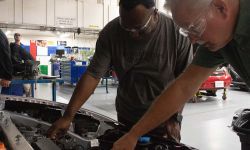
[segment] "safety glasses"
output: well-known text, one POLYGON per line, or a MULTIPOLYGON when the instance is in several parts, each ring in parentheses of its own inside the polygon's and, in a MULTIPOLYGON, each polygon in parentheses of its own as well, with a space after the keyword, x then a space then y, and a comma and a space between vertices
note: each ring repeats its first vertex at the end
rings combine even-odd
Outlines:
POLYGON ((158 11, 156 10, 158 9, 154 9, 154 11, 150 15, 148 19, 145 24, 140 27, 130 28, 126 28, 122 23, 121 16, 119 19, 119 23, 122 29, 128 32, 134 33, 138 32, 136 33, 143 33, 149 26, 150 22, 152 18, 153 13, 158 11))
POLYGON ((181 27, 179 30, 180 34, 182 34, 184 36, 194 36, 200 38, 206 29, 207 25, 207 17, 208 11, 204 11, 204 13, 203 13, 196 18, 194 22, 189 25, 185 28, 181 27))

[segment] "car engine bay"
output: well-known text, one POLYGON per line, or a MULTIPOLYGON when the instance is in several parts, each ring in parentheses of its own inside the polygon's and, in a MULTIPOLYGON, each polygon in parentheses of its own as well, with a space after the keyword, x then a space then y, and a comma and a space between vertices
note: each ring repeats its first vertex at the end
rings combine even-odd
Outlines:
MULTIPOLYGON (((62 116, 67 105, 61 103, 31 98, 4 95, 0 95, 0 142, 4 145, 5 149, 16 150, 106 150, 111 149, 114 142, 125 133, 118 122, 112 119, 92 111, 83 108, 78 111, 67 133, 62 137, 60 139, 54 140, 47 138, 47 131, 53 122, 54 122, 62 116)), ((195 149, 182 144, 153 137, 146 137, 151 139, 142 142, 138 142, 136 149, 149 150, 172 150, 176 149, 183 150, 188 150, 195 149)))

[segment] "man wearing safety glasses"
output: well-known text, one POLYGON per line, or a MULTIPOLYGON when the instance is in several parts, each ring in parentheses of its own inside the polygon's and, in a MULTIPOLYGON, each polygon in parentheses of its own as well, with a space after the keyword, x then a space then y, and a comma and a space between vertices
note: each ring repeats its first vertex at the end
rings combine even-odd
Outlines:
MULTIPOLYGON (((84 74, 77 86, 63 117, 53 124, 48 133, 49 137, 54 138, 58 137, 69 128, 70 123, 77 111, 93 92, 100 80, 107 70, 109 66, 113 66, 119 80, 119 86, 117 92, 116 103, 116 107, 118 119, 121 123, 125 124, 128 129, 132 127, 148 109, 152 102, 172 81, 176 79, 178 75, 182 73, 186 67, 191 61, 193 52, 190 41, 179 33, 179 30, 172 20, 155 9, 155 4, 154 0, 120 0, 120 16, 107 24, 101 32, 96 44, 96 51, 88 69, 86 74, 84 74)), ((177 114, 174 115, 153 131, 153 133, 180 142, 180 128, 181 116, 177 114)))
POLYGON ((250 87, 250 13, 249 8, 250 4, 250 0, 167 0, 167 6, 172 13, 173 19, 180 28, 180 33, 189 37, 192 43, 197 43, 201 45, 198 50, 191 65, 186 70, 173 84, 160 95, 138 123, 133 126, 129 132, 114 144, 113 150, 117 150, 121 149, 126 150, 130 150, 134 148, 138 138, 139 137, 152 129, 174 114, 179 108, 183 106, 186 101, 196 93, 203 81, 207 79, 210 74, 221 64, 226 62, 231 64, 250 87))

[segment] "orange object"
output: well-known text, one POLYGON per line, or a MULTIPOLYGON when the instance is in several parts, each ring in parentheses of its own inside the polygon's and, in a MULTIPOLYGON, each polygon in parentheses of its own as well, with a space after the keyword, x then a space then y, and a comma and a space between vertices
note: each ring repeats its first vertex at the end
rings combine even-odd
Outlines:
POLYGON ((0 150, 7 150, 4 143, 2 142, 0 142, 0 150))

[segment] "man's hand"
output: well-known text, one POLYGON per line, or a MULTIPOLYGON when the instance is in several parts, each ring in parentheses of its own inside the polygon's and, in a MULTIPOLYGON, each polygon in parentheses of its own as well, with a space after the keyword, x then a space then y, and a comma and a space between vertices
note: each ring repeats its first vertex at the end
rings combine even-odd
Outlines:
POLYGON ((113 146, 112 150, 134 150, 138 140, 138 138, 139 137, 135 136, 129 132, 130 133, 128 133, 123 136, 117 141, 113 144, 113 146))
POLYGON ((49 138, 54 139, 54 140, 59 138, 63 136, 67 131, 69 128, 71 123, 71 119, 66 117, 62 117, 55 122, 53 124, 49 129, 47 132, 48 139, 49 138))
POLYGON ((166 127, 167 131, 167 134, 163 136, 167 137, 166 138, 174 140, 179 143, 181 138, 180 134, 181 128, 180 123, 175 120, 177 119, 173 118, 170 118, 169 120, 165 122, 166 127))
POLYGON ((34 62, 31 60, 27 60, 26 59, 25 64, 32 65, 33 65, 34 62))
POLYGON ((3 79, 0 81, 0 85, 3 87, 9 87, 9 86, 11 82, 11 81, 3 79))

